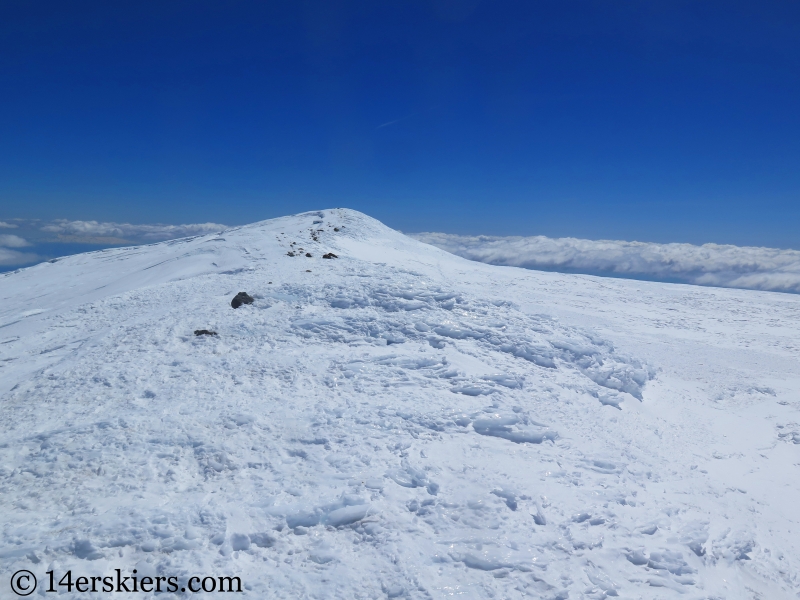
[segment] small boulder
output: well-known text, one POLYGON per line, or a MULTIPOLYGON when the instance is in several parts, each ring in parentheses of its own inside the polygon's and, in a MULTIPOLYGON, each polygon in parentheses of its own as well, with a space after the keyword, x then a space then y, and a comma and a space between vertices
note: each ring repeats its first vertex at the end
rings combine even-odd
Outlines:
POLYGON ((335 254, 331 252, 328 253, 323 255, 322 259, 334 259, 339 257, 335 254))
POLYGON ((194 330, 194 335, 199 336, 205 335, 216 336, 218 335, 217 332, 209 330, 204 329, 194 330))
POLYGON ((290 251, 288 253, 287 251, 287 256, 293 257, 295 256, 294 252, 290 251))
POLYGON ((307 257, 312 257, 312 254, 307 252, 305 255, 307 257))
POLYGON ((240 292, 231 300, 231 306, 235 309, 239 308, 242 304, 251 304, 255 301, 250 295, 245 292, 240 292))

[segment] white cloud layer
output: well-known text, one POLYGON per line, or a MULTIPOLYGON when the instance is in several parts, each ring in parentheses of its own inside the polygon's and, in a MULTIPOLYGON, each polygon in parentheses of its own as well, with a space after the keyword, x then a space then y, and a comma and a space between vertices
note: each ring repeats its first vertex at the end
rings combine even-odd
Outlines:
POLYGON ((199 235, 217 232, 227 228, 222 224, 209 223, 174 225, 152 224, 139 225, 124 223, 89 221, 71 221, 62 219, 51 222, 39 228, 44 232, 80 238, 115 238, 127 240, 137 240, 149 242, 199 235))
POLYGON ((126 223, 87 221, 74 221, 63 219, 48 221, 18 219, 16 224, 0 221, 0 229, 18 229, 25 237, 0 232, 0 266, 3 270, 33 264, 52 257, 52 245, 42 255, 30 251, 22 252, 14 249, 30 247, 35 251, 40 243, 65 243, 108 246, 149 243, 184 237, 214 233, 227 229, 225 225, 210 223, 184 224, 180 225, 152 224, 139 225, 126 223))
POLYGON ((16 250, 0 247, 0 266, 6 267, 23 266, 41 261, 41 257, 32 253, 20 252, 16 250))
POLYGON ((468 259, 491 264, 521 267, 531 269, 616 276, 724 287, 800 293, 800 251, 712 244, 696 245, 675 243, 669 244, 600 240, 596 241, 571 238, 468 236, 438 233, 409 234, 419 240, 468 259))
POLYGON ((0 246, 10 248, 14 248, 25 247, 30 245, 26 240, 18 236, 9 234, 0 234, 0 246))

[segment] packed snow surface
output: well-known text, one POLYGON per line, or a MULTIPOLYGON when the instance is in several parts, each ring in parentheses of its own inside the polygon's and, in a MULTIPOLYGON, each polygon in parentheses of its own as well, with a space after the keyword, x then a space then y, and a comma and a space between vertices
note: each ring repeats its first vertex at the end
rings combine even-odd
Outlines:
MULTIPOLYGON (((92 577, 120 572, 145 576, 239 576, 245 598, 652 598, 779 599, 800 597, 800 296, 548 273, 474 263, 412 240, 355 211, 335 209, 282 218, 200 237, 73 256, 0 276, 0 584, 5 598, 10 574, 26 568, 41 578, 38 593, 46 597, 46 571, 92 577), (255 300, 234 310, 230 300, 244 290, 255 300)), ((91 596, 62 590, 65 599, 91 596)), ((189 597, 179 591, 158 598, 189 597)))

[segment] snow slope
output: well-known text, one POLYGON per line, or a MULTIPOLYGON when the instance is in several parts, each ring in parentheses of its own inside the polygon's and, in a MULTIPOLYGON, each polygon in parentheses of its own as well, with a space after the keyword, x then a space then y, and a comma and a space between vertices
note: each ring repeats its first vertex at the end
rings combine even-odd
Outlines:
POLYGON ((800 296, 548 273, 474 263, 400 235, 361 213, 337 208, 273 220, 205 236, 79 255, 0 276, 0 587, 20 568, 36 573, 43 594, 46 570, 96 577, 136 569, 139 576, 240 576, 246 598, 768 598, 800 598, 800 296), (251 293, 256 302, 233 310, 229 301, 239 290, 251 293), (218 336, 194 336, 195 329, 215 330, 218 336))

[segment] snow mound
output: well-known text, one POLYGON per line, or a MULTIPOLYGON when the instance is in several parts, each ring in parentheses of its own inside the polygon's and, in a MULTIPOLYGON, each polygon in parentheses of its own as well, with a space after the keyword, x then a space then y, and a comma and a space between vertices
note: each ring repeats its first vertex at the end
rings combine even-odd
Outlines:
POLYGON ((736 319, 744 304, 765 317, 800 314, 797 302, 766 306, 761 295, 674 297, 669 286, 604 280, 497 268, 466 261, 406 237, 359 213, 335 208, 277 219, 209 235, 73 256, 0 276, 0 400, 4 417, 0 437, 0 576, 28 568, 44 581, 46 570, 90 576, 121 572, 177 577, 183 586, 191 576, 240 576, 245 597, 303 598, 566 597, 747 597, 747 588, 771 597, 786 597, 799 583, 797 542, 787 534, 787 509, 800 495, 773 474, 797 461, 797 403, 790 394, 797 347, 776 341, 757 320, 741 337, 719 335, 713 324, 736 319), (698 375, 686 366, 719 355, 719 364, 735 364, 738 380, 720 368, 698 375), (781 347, 768 380, 760 357, 781 347), (232 310, 230 300, 243 290, 255 300, 232 310))

